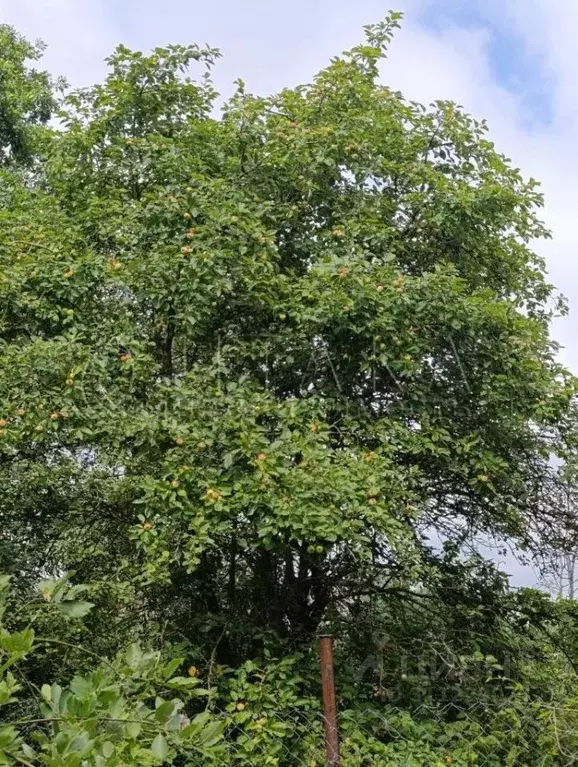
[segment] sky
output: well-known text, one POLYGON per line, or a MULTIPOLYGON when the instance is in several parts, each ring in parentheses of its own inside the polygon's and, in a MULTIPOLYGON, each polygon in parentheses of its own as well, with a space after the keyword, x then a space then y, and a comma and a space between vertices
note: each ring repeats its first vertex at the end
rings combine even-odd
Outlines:
POLYGON ((562 345, 560 359, 578 374, 578 332, 573 331, 578 319, 578 237, 574 231, 578 216, 578 57, 574 51, 578 30, 578 3, 567 0, 386 0, 257 0, 0 0, 0 23, 10 23, 30 39, 42 38, 48 46, 43 65, 75 86, 89 85, 102 79, 106 71, 104 59, 121 42, 140 51, 168 43, 206 43, 221 49, 223 56, 215 69, 215 83, 224 96, 231 91, 233 81, 241 76, 251 91, 263 94, 307 81, 336 54, 362 40, 362 25, 383 19, 390 7, 405 13, 402 31, 397 34, 382 73, 383 80, 410 99, 428 103, 438 98, 456 101, 476 117, 488 120, 491 138, 524 174, 541 180, 546 202, 543 217, 553 234, 553 239, 535 247, 545 257, 550 279, 569 300, 570 315, 554 321, 553 334, 562 345))

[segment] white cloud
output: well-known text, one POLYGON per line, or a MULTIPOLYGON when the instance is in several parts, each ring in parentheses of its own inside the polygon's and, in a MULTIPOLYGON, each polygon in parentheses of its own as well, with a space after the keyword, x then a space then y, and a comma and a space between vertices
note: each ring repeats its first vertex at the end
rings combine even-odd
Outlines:
POLYGON ((116 43, 116 32, 107 15, 104 1, 98 0, 24 0, 0 0, 0 23, 10 23, 30 40, 43 39, 49 46, 43 60, 43 66, 55 75, 64 75, 72 85, 84 85, 101 80, 106 69, 102 61, 116 43))
MULTIPOLYGON (((460 54, 460 60, 469 72, 466 82, 466 94, 458 97, 474 114, 488 118, 492 138, 525 174, 540 179, 546 199, 544 217, 554 236, 551 242, 537 244, 537 250, 545 256, 551 280, 570 300, 570 317, 554 322, 554 334, 566 347, 561 354, 562 360, 578 373, 578 340, 573 328, 578 312, 578 271, 576 267, 578 247, 575 224, 578 208, 578 180, 574 171, 578 166, 578 62, 575 52, 575 40, 578 33, 578 5, 562 0, 472 0, 472 5, 498 29, 515 29, 528 53, 539 55, 552 107, 551 122, 532 130, 522 127, 522 105, 515 95, 498 88, 489 66, 489 51, 482 51, 480 68, 480 51, 475 54, 478 64, 473 72, 463 51, 464 30, 453 30, 443 36, 443 47, 460 54)), ((450 79, 451 87, 457 89, 457 83, 450 79)))
POLYGON ((542 181, 546 199, 546 219, 554 234, 554 241, 541 248, 547 259, 552 279, 569 298, 571 313, 568 319, 556 325, 555 332, 567 346, 562 358, 578 372, 578 339, 573 328, 578 312, 578 271, 577 267, 578 241, 575 224, 578 210, 578 141, 578 62, 575 51, 575 42, 578 31, 578 5, 559 0, 508 0, 509 11, 516 27, 529 47, 539 52, 544 58, 544 65, 552 74, 552 90, 553 118, 551 124, 541 134, 536 136, 529 147, 531 152, 525 152, 519 161, 523 168, 527 168, 542 181))

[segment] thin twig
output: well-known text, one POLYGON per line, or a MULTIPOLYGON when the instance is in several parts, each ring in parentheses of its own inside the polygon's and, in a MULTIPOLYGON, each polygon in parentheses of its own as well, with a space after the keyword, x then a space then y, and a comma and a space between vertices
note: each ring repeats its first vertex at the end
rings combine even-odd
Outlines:
POLYGON ((207 703, 204 711, 208 710, 211 704, 212 692, 212 674, 217 650, 220 643, 224 635, 226 630, 226 626, 224 626, 213 648, 211 653, 209 666, 207 678, 207 691, 208 689, 207 703))
POLYGON ((328 348, 326 347, 325 346, 325 350, 327 358, 337 386, 340 393, 342 393, 342 388, 334 366, 331 359, 328 348))
POLYGON ((450 334, 449 339, 450 343, 454 352, 455 358, 459 368, 465 385, 470 395, 472 392, 470 387, 466 376, 465 371, 461 362, 461 359, 454 342, 452 337, 450 334))
POLYGON ((389 365, 385 360, 383 363, 386 369, 393 380, 399 391, 403 393, 403 389, 395 375, 389 365))
POLYGON ((112 670, 116 671, 115 667, 106 659, 91 651, 81 646, 76 645, 60 640, 39 637, 34 639, 36 643, 45 644, 55 644, 78 650, 97 659, 102 663, 107 664, 112 670))

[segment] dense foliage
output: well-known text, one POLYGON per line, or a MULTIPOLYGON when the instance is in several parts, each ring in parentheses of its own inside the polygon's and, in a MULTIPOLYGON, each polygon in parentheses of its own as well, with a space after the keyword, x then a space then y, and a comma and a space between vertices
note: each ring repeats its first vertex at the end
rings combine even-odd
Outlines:
POLYGON ((218 117, 209 73, 218 51, 175 45, 146 55, 118 47, 104 84, 67 94, 56 127, 47 127, 58 91, 48 76, 28 69, 25 60, 39 53, 9 29, 0 27, 0 141, 4 162, 0 177, 0 561, 7 604, 0 641, 0 706, 11 704, 0 728, 0 762, 58 766, 159 764, 321 764, 315 633, 330 627, 337 635, 346 764, 438 764, 446 751, 457 764, 469 764, 477 741, 495 728, 496 763, 555 764, 561 739, 543 707, 557 705, 574 718, 574 604, 555 604, 535 591, 512 592, 491 563, 464 554, 466 546, 484 536, 535 554, 567 541, 572 510, 560 508, 556 465, 574 454, 576 381, 558 362, 548 328, 553 313, 564 308, 530 242, 547 235, 537 214, 543 198, 485 137, 485 127, 449 102, 422 107, 379 83, 380 67, 399 16, 367 28, 364 43, 335 59, 308 84, 265 98, 248 94, 242 81, 218 117), (456 713, 482 702, 486 718, 463 724, 456 713), (188 75, 192 65, 207 70, 198 83, 188 75), (503 734, 506 719, 519 735, 503 734), (423 665, 432 651, 440 663, 423 665))
POLYGON ((0 166, 16 162, 20 164, 29 164, 40 150, 42 133, 38 128, 47 124, 57 104, 56 93, 65 85, 60 79, 55 81, 45 72, 36 70, 27 66, 27 61, 40 59, 44 47, 38 43, 33 45, 20 36, 10 27, 1 25, 0 33, 0 166))

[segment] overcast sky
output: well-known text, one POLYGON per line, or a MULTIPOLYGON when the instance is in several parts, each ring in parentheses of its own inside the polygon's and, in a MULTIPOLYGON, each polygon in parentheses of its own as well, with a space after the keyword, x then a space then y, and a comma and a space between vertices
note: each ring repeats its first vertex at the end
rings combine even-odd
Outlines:
POLYGON ((373 0, 213 0, 0 0, 0 23, 10 23, 29 38, 42 38, 49 46, 43 63, 52 73, 64 75, 72 85, 88 85, 103 78, 105 71, 103 60, 119 42, 141 50, 168 43, 202 42, 221 48, 223 54, 214 76, 222 94, 230 93, 232 81, 241 76, 253 92, 266 93, 309 80, 331 57, 361 40, 361 26, 383 18, 390 7, 405 12, 403 28, 394 41, 383 74, 384 81, 403 92, 406 97, 425 102, 440 98, 455 100, 476 116, 488 120, 493 140, 525 173, 541 180, 546 197, 545 219, 555 237, 537 248, 546 258, 551 279, 570 300, 570 316, 554 323, 554 336, 563 344, 562 359, 578 374, 578 333, 573 332, 578 316, 578 270, 576 266, 578 204, 578 57, 574 48, 578 33, 578 2, 571 0, 389 0, 385 3, 373 0))

